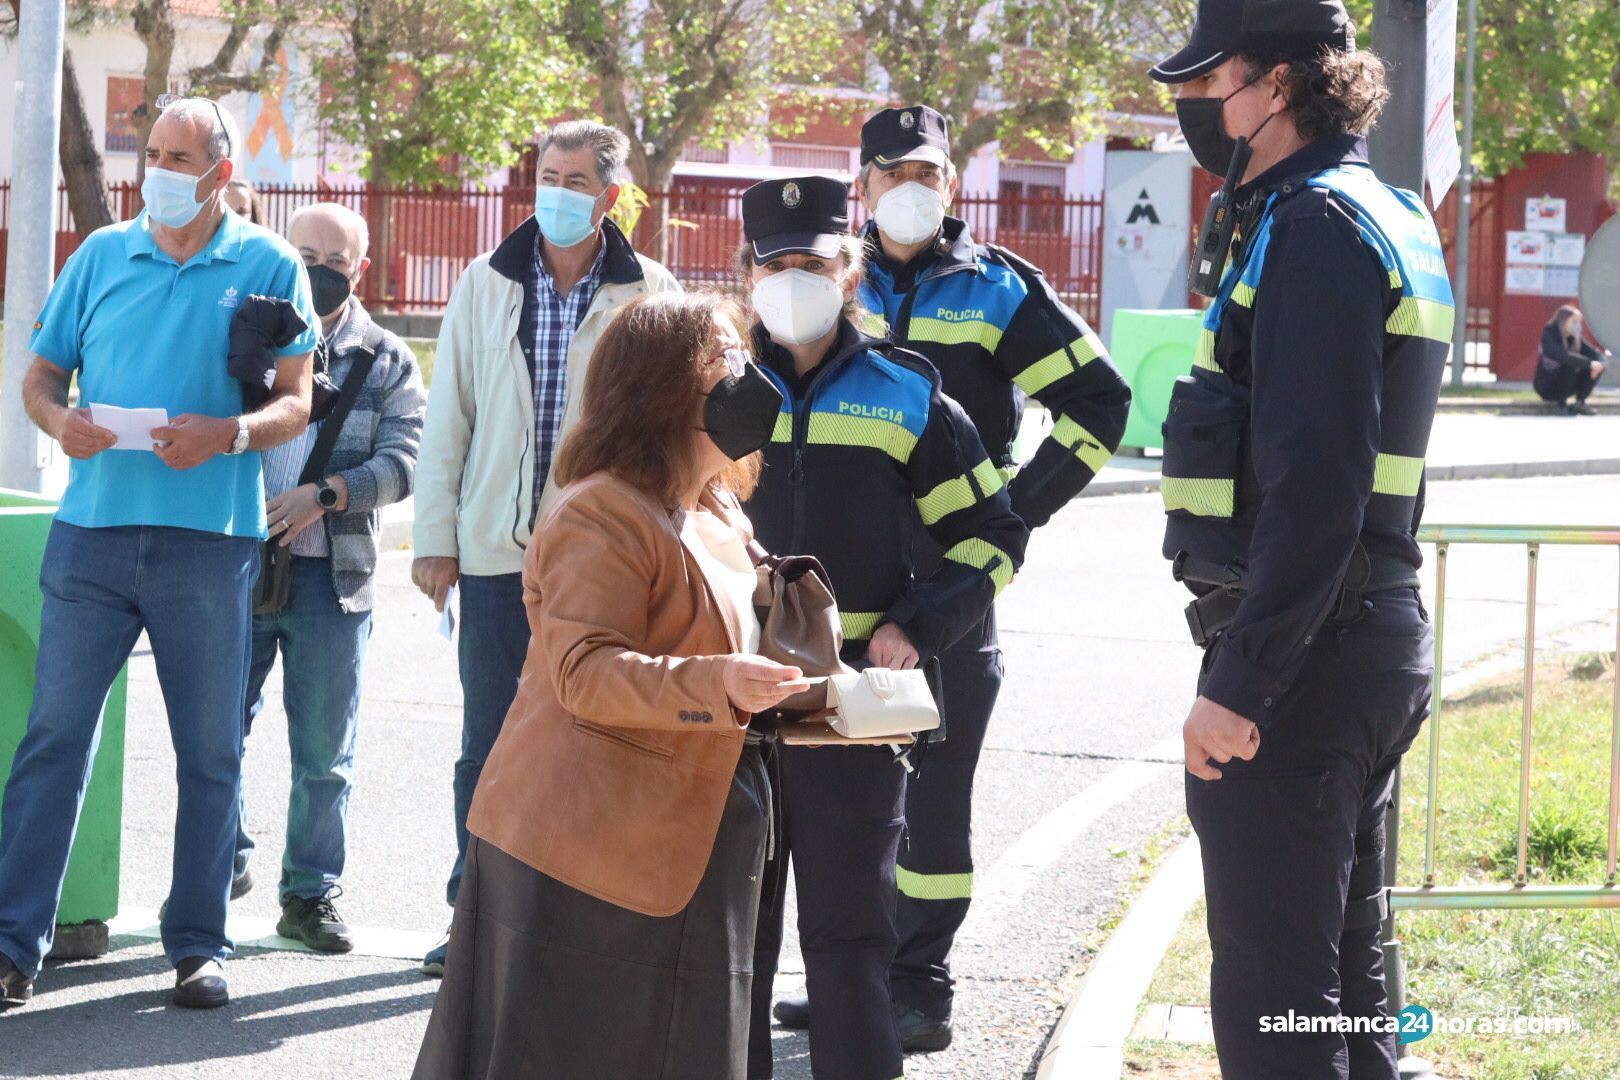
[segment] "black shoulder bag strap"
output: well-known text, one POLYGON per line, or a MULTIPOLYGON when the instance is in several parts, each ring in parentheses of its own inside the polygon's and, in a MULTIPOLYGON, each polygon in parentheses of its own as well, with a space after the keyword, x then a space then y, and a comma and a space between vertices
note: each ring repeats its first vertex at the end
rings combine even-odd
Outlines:
POLYGON ((322 422, 316 441, 299 479, 300 485, 313 483, 321 479, 336 441, 376 359, 376 346, 381 338, 380 328, 373 325, 369 329, 361 348, 343 382, 332 410, 322 422))

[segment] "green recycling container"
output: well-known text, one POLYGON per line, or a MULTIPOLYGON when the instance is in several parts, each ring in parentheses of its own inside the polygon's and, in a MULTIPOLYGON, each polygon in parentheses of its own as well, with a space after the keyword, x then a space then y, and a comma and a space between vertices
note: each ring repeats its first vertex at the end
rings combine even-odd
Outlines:
MULTIPOLYGON (((57 505, 53 500, 29 493, 0 488, 0 780, 9 777, 14 754, 25 732, 33 693, 43 600, 38 583, 41 562, 57 505)), ((74 843, 57 920, 63 926, 109 921, 118 913, 127 667, 114 683, 104 708, 101 738, 74 843)))
POLYGON ((1110 355, 1132 391, 1132 402, 1122 447, 1163 450, 1163 425, 1168 415, 1170 398, 1175 381, 1191 371, 1204 315, 1197 310, 1140 310, 1124 309, 1114 312, 1110 355))

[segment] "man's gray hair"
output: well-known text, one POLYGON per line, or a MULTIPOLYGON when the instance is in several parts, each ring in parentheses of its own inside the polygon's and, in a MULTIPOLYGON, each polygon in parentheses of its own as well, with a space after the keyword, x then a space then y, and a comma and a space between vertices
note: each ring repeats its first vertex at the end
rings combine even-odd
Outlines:
POLYGON ((210 132, 206 144, 210 165, 228 157, 235 164, 242 148, 239 130, 230 112, 218 103, 204 97, 177 97, 162 107, 160 116, 174 116, 184 119, 203 121, 210 132))
POLYGON ((558 124, 548 130, 539 147, 540 158, 552 145, 566 151, 590 150, 594 153, 599 180, 606 187, 619 182, 629 154, 630 146, 628 137, 620 130, 611 126, 588 120, 574 120, 558 124))
POLYGON ((369 226, 365 217, 347 205, 334 202, 318 202, 301 206, 290 215, 286 228, 286 237, 290 240, 297 225, 302 219, 316 212, 324 212, 336 218, 345 228, 353 230, 358 240, 357 262, 366 258, 369 251, 369 226))

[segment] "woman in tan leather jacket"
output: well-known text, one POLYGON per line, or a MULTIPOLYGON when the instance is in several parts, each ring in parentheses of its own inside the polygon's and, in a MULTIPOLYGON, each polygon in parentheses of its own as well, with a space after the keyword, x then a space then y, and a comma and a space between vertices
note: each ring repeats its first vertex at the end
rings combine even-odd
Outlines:
POLYGON ((472 838, 452 929, 445 977, 413 1075, 420 1080, 743 1080, 748 1032, 753 940, 767 836, 769 786, 750 716, 807 687, 801 672, 754 655, 761 633, 751 604, 755 575, 745 548, 753 532, 737 505, 758 478, 757 448, 770 438, 781 397, 748 358, 735 305, 718 296, 663 293, 629 304, 598 342, 586 382, 582 421, 564 444, 555 472, 565 491, 538 528, 524 560, 525 597, 532 637, 517 697, 482 775, 467 822, 472 838))

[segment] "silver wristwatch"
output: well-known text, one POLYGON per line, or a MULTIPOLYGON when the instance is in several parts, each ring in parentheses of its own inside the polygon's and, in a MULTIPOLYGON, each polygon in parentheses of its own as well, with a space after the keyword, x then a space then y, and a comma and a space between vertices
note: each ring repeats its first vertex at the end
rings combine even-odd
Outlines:
POLYGON ((230 447, 226 453, 230 455, 239 455, 248 449, 249 439, 249 430, 245 418, 238 416, 237 421, 237 433, 230 447))

